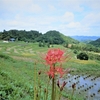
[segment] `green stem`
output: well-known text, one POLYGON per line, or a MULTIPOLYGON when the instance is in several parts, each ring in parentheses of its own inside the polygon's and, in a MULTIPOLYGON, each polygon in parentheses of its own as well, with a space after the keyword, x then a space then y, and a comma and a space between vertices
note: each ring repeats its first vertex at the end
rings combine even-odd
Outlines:
POLYGON ((74 94, 74 90, 76 89, 73 89, 71 97, 71 100, 72 100, 74 94))
MULTIPOLYGON (((54 77, 52 78, 52 95, 51 95, 52 97, 51 97, 51 100, 55 100, 55 75, 54 75, 54 77)), ((53 64, 53 69, 55 71, 55 64, 53 64)), ((54 73, 55 74, 55 73, 54 73)))
POLYGON ((41 87, 39 90, 39 100, 41 99, 41 87))
POLYGON ((44 91, 44 98, 43 100, 47 99, 46 98, 45 94, 46 95, 44 91))
POLYGON ((56 100, 56 91, 57 93, 56 88, 56 81, 54 84, 55 89, 54 98, 56 100))
POLYGON ((52 95, 51 100, 55 100, 54 97, 54 78, 52 78, 52 95))
POLYGON ((48 99, 48 88, 50 81, 49 79, 48 81, 47 87, 46 96, 46 100, 48 99))
POLYGON ((61 91, 59 91, 59 100, 61 99, 61 91))
POLYGON ((34 64, 34 79, 35 77, 34 84, 34 100, 36 100, 36 90, 37 92, 36 85, 36 66, 34 64))

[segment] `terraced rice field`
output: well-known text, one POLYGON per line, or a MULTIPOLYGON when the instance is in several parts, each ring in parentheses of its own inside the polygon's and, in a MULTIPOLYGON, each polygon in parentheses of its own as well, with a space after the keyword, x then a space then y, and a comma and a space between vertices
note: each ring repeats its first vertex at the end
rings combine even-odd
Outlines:
MULTIPOLYGON (((14 62, 13 60, 5 59, 1 59, 0 57, 0 84, 0 100, 33 100, 34 74, 34 63, 36 60, 39 61, 41 60, 42 53, 44 53, 50 48, 46 47, 40 47, 39 48, 38 43, 33 43, 17 42, 3 43, 1 40, 0 43, 0 54, 3 54, 8 56, 14 59, 14 62)), ((68 100, 64 97, 66 97, 66 95, 70 95, 69 90, 71 93, 71 84, 74 83, 76 84, 76 92, 75 90, 76 97, 79 99, 72 99, 75 100, 100 100, 100 97, 98 96, 100 93, 99 91, 100 87, 99 85, 100 81, 99 76, 100 78, 100 61, 92 60, 85 61, 83 60, 78 60, 70 49, 66 49, 62 46, 58 45, 54 45, 54 48, 60 48, 66 50, 69 54, 70 52, 70 58, 71 58, 67 63, 66 61, 63 65, 64 68, 69 68, 71 69, 70 76, 65 75, 64 79, 62 79, 69 83, 67 84, 65 89, 64 96, 63 100, 68 100), (93 87, 90 86, 94 85, 93 86, 93 87), (87 84, 88 86, 85 85, 87 84), (81 77, 78 77, 79 76, 81 77), (94 88, 95 87, 97 88, 94 88)), ((39 70, 44 71, 46 69, 44 65, 38 62, 36 66, 38 72, 39 70)), ((44 84, 45 83, 45 79, 44 76, 42 80, 44 84)))

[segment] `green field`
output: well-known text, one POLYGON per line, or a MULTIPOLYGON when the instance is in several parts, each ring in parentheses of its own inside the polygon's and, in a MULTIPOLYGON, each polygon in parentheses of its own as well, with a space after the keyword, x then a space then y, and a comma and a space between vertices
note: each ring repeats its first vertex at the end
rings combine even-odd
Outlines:
MULTIPOLYGON (((43 60, 42 58, 44 53, 46 53, 49 48, 47 47, 40 47, 39 48, 38 43, 33 43, 17 42, 3 43, 1 40, 0 43, 0 100, 33 100, 34 96, 34 84, 35 78, 34 80, 35 71, 34 71, 35 69, 37 73, 38 72, 40 71, 44 73, 46 69, 46 67, 43 63, 42 64, 43 60)), ((80 60, 76 59, 75 54, 69 49, 62 47, 64 46, 58 45, 54 45, 53 48, 60 48, 66 50, 66 51, 70 56, 70 60, 69 60, 63 64, 63 67, 66 68, 70 68, 71 70, 71 74, 81 74, 79 75, 86 73, 90 74, 94 76, 100 75, 100 61, 93 60, 89 60, 85 61, 86 60, 80 60)), ((45 88, 44 82, 45 84, 46 80, 46 75, 43 75, 40 77, 43 88, 45 88)))

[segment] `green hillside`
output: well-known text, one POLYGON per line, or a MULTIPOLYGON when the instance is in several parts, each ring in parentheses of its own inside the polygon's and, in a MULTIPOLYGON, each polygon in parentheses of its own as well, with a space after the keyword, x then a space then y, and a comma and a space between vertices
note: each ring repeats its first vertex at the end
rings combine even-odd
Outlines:
POLYGON ((38 43, 40 41, 50 42, 48 43, 53 44, 57 44, 70 43, 78 43, 78 41, 73 39, 74 38, 72 38, 68 36, 63 35, 63 34, 58 31, 54 30, 50 31, 49 31, 44 34, 41 36, 37 38, 38 43))
POLYGON ((98 40, 92 41, 88 44, 91 44, 97 47, 100 47, 100 38, 96 39, 98 40))
POLYGON ((74 39, 69 36, 66 36, 62 34, 60 34, 61 38, 63 38, 64 41, 70 43, 75 43, 75 44, 79 43, 79 41, 74 39))
POLYGON ((53 44, 57 44, 70 43, 68 44, 73 43, 78 43, 78 41, 73 39, 70 37, 64 35, 58 31, 54 30, 49 31, 44 34, 43 34, 38 31, 33 30, 29 31, 21 30, 11 30, 7 31, 5 30, 2 32, 0 32, 0 40, 4 40, 11 41, 12 39, 16 41, 32 42, 43 42, 53 44))

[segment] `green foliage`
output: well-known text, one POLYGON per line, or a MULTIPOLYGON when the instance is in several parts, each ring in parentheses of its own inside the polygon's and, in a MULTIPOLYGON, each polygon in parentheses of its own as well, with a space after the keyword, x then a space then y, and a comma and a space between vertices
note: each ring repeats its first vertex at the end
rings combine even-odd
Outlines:
POLYGON ((74 50, 73 53, 77 54, 79 52, 76 50, 74 50))
POLYGON ((18 40, 21 41, 30 42, 34 42, 36 38, 42 35, 42 34, 37 31, 32 31, 34 30, 29 31, 21 30, 11 30, 7 31, 3 30, 5 31, 1 32, 0 37, 1 40, 9 40, 9 42, 11 38, 14 38, 17 42, 18 40))
POLYGON ((96 47, 90 44, 78 43, 80 44, 75 44, 71 46, 71 49, 75 49, 83 51, 90 51, 91 52, 92 51, 96 52, 100 52, 100 48, 98 47, 96 47))
POLYGON ((63 43, 63 46, 66 48, 68 48, 68 42, 64 42, 66 43, 63 43))
POLYGON ((96 60, 100 61, 100 55, 98 54, 92 53, 88 53, 90 59, 92 60, 96 60))
POLYGON ((45 47, 46 45, 45 41, 41 42, 40 40, 39 43, 39 47, 45 47))
POLYGON ((82 52, 77 55, 77 59, 84 60, 88 60, 88 55, 84 52, 82 52))
MULTIPOLYGON (((0 100, 35 100, 33 99, 34 91, 34 62, 37 58, 40 62, 40 56, 41 52, 45 53, 45 50, 46 52, 48 48, 46 47, 40 48, 38 45, 38 43, 30 43, 20 42, 16 42, 5 44, 0 41, 0 62, 0 100), (12 60, 10 60, 11 57, 15 58, 12 60), (24 54, 26 55, 23 55, 24 54)), ((76 69, 71 71, 71 74, 78 75, 76 74, 88 73, 92 75, 100 75, 100 60, 99 61, 95 60, 87 60, 89 61, 79 60, 75 58, 75 54, 73 54, 72 59, 69 61, 63 64, 64 68, 66 68, 70 66, 71 69, 76 69), (97 73, 94 73, 95 72, 97 73)), ((38 65, 36 65, 36 71, 40 70, 44 73, 48 67, 45 68, 44 65, 41 64, 40 65, 38 61, 38 65)), ((45 76, 41 76, 43 80, 39 81, 41 82, 42 89, 44 90, 46 86, 45 85, 45 84, 47 81, 45 76)), ((60 45, 54 45, 54 48, 61 48, 65 50, 65 49, 70 52, 72 52, 71 50, 60 45)), ((68 91, 68 95, 65 91, 65 95, 66 93, 68 98, 69 95, 69 89, 68 91)), ((50 97, 50 90, 47 92, 49 93, 48 96, 50 97)), ((95 56, 93 55, 91 58, 94 56, 94 59, 97 57, 95 56)), ((42 100, 43 94, 42 92, 41 96, 42 94, 41 98, 42 100)), ((100 57, 97 53, 96 55, 100 58, 100 57)), ((75 100, 80 100, 77 96, 77 99, 75 100)), ((90 58, 90 54, 88 54, 89 58, 90 58)), ((50 100, 50 98, 49 98, 46 100, 50 100)), ((77 48, 76 50, 78 51, 77 48)), ((91 54, 92 55, 92 51, 91 54)), ((67 98, 65 99, 66 100, 67 98)))
POLYGON ((50 48, 50 43, 47 43, 47 47, 50 48))
POLYGON ((92 41, 88 44, 92 44, 93 46, 100 47, 100 38, 94 41, 92 41))
POLYGON ((7 60, 12 60, 13 62, 13 59, 9 56, 4 54, 0 54, 0 58, 7 60))
POLYGON ((65 43, 70 44, 78 44, 80 42, 68 36, 66 36, 62 34, 59 35, 62 37, 65 42, 65 43))
POLYGON ((26 77, 25 74, 25 73, 28 69, 28 67, 26 71, 25 70, 23 71, 22 67, 24 67, 27 63, 20 62, 20 64, 20 66, 18 66, 18 64, 19 62, 15 61, 14 62, 10 61, 9 63, 9 59, 3 60, 4 59, 0 59, 0 66, 1 64, 0 69, 0 100, 32 100, 34 91, 33 90, 33 85, 31 81, 30 83, 29 79, 27 80, 28 79, 24 77, 26 77), (22 66, 23 64, 25 65, 23 66, 22 66), (24 79, 26 80, 23 80, 24 79))
POLYGON ((40 40, 43 44, 44 47, 45 45, 45 43, 56 44, 63 44, 64 42, 71 43, 77 43, 79 42, 75 40, 70 37, 66 36, 62 34, 58 31, 55 30, 46 32, 45 34, 40 33, 37 31, 33 30, 29 31, 21 30, 11 30, 7 31, 5 30, 2 32, 0 32, 0 40, 7 40, 11 41, 11 38, 15 39, 15 41, 19 41, 30 42, 40 42, 40 40))
POLYGON ((61 37, 60 35, 61 33, 57 31, 49 31, 47 32, 41 36, 37 38, 37 41, 43 41, 41 42, 45 41, 46 43, 55 44, 62 44, 64 41, 61 37))
POLYGON ((39 45, 39 47, 42 47, 42 44, 40 40, 39 45))

